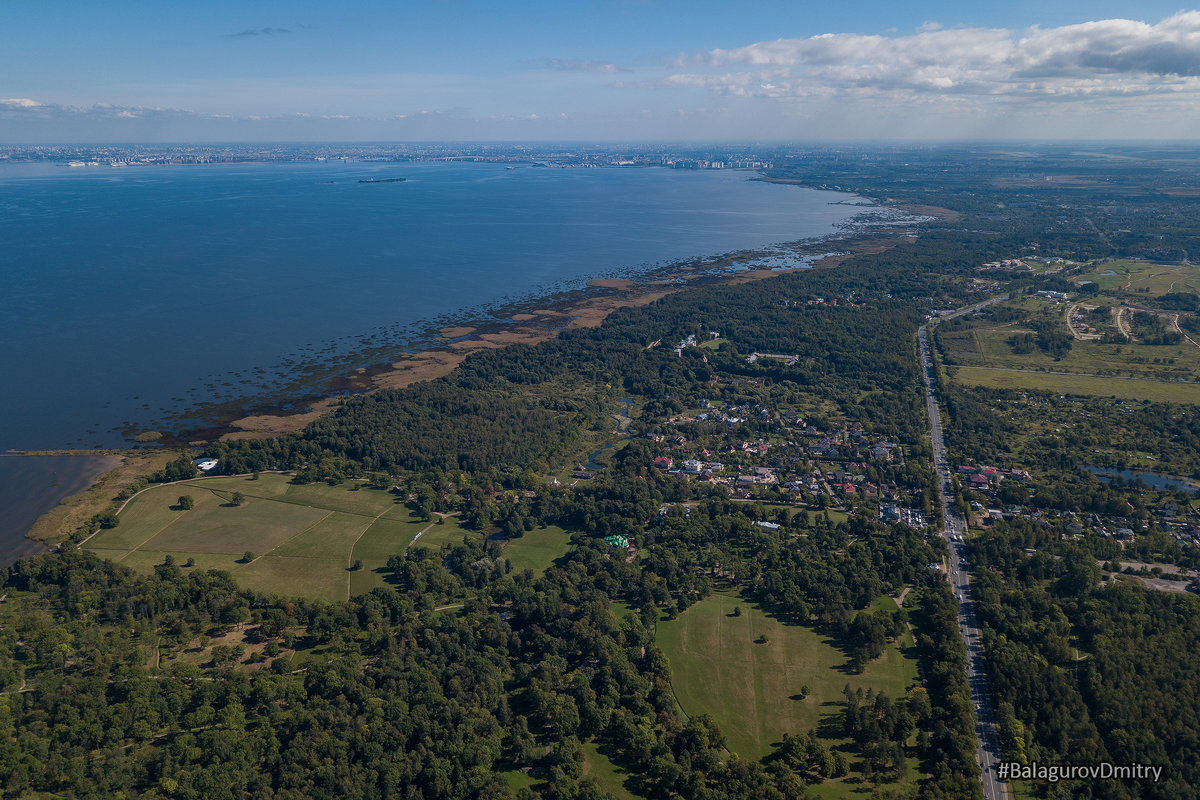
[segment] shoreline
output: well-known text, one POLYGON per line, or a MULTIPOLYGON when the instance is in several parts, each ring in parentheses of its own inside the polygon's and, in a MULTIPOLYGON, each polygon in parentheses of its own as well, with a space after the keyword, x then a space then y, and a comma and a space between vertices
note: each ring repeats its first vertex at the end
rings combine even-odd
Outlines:
POLYGON ((427 347, 347 370, 331 367, 325 391, 254 409, 249 414, 233 415, 212 426, 165 435, 161 441, 168 446, 200 447, 218 441, 267 438, 297 431, 337 408, 345 397, 389 389, 399 389, 449 374, 473 352, 516 344, 534 344, 554 338, 562 331, 599 326, 608 315, 621 308, 647 305, 670 294, 700 286, 746 283, 806 269, 828 269, 855 255, 882 251, 912 238, 910 234, 868 226, 867 230, 832 235, 785 244, 796 259, 810 259, 808 265, 788 268, 738 268, 778 252, 762 250, 746 251, 683 262, 635 277, 592 279, 585 288, 511 305, 505 319, 459 320, 458 324, 437 328, 427 347))
POLYGON ((353 366, 354 355, 328 365, 327 375, 316 381, 319 391, 286 395, 293 387, 282 386, 276 396, 253 406, 254 398, 177 416, 180 428, 154 442, 158 446, 84 450, 7 451, 8 457, 45 455, 119 458, 119 463, 95 477, 90 486, 67 497, 36 519, 25 538, 43 544, 62 541, 94 514, 106 509, 114 493, 162 467, 182 449, 203 447, 219 441, 268 438, 295 432, 337 408, 347 396, 409 386, 449 374, 473 352, 521 343, 534 344, 555 338, 561 331, 599 326, 608 315, 621 308, 647 305, 667 295, 701 286, 748 283, 806 269, 829 269, 856 255, 881 252, 914 238, 912 231, 852 220, 841 230, 824 236, 783 243, 767 248, 690 259, 633 276, 592 279, 583 288, 519 301, 494 309, 491 318, 435 322, 419 350, 392 355, 394 347, 357 353, 359 363, 375 359, 366 366, 353 366), (745 266, 783 253, 792 257, 799 265, 785 268, 745 266))
MULTIPOLYGON (((44 532, 67 526, 69 515, 88 514, 79 521, 81 525, 91 514, 92 505, 86 502, 86 495, 104 482, 103 477, 120 469, 128 456, 111 452, 90 452, 48 451, 21 455, 5 454, 0 459, 0 473, 5 479, 2 496, 6 514, 0 522, 0 566, 7 566, 19 559, 45 552, 54 536, 44 532)), ((96 497, 107 505, 103 490, 96 497)))

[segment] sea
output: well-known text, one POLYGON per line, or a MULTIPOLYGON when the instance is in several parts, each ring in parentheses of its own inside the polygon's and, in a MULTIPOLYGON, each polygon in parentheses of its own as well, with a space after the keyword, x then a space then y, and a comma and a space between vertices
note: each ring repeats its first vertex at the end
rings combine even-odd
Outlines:
POLYGON ((102 472, 120 464, 121 457, 96 455, 0 455, 0 567, 6 567, 20 558, 35 555, 49 549, 43 544, 25 537, 39 516, 55 507, 63 498, 88 489, 102 472))
MULTIPOLYGON (((0 451, 125 447, 142 431, 171 430, 177 416, 225 403, 257 408, 286 385, 291 390, 364 352, 404 352, 428 346, 430 329, 501 314, 497 309, 585 286, 589 279, 632 276, 687 259, 744 251, 831 234, 864 210, 856 196, 759 181, 751 171, 619 167, 580 169, 477 163, 326 162, 77 168, 45 162, 0 166, 0 451)), ((782 249, 771 263, 787 267, 789 255, 782 249)))
POLYGON ((857 213, 853 196, 756 181, 745 171, 690 171, 661 168, 508 168, 500 164, 311 163, 73 168, 46 163, 0 166, 0 429, 0 450, 124 446, 132 433, 155 429, 184 408, 265 395, 288 379, 355 352, 392 344, 403 350, 432 323, 456 321, 511 302, 583 286, 589 279, 631 274, 692 257, 726 253, 827 234, 857 213))

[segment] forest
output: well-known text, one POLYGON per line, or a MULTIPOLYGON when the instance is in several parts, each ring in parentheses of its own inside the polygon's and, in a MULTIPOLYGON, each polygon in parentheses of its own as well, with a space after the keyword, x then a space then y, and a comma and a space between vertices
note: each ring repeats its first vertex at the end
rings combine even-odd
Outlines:
MULTIPOLYGON (((771 486, 738 497, 727 485, 660 470, 666 431, 707 450, 771 440, 755 467, 784 470, 802 462, 799 427, 885 439, 901 460, 854 466, 869 483, 888 484, 937 523, 936 492, 914 336, 933 312, 979 302, 984 284, 1017 291, 1055 285, 1052 278, 978 272, 979 265, 1028 251, 1081 260, 1118 254, 1196 257, 1195 198, 1158 193, 1178 175, 1111 166, 1105 187, 1026 180, 1024 167, 937 150, 848 160, 832 153, 780 164, 769 176, 838 187, 942 213, 911 230, 847 232, 885 243, 838 264, 739 284, 715 282, 612 313, 599 327, 567 330, 551 341, 474 353, 448 376, 401 390, 345 398, 336 411, 296 434, 206 447, 226 475, 285 470, 294 482, 352 482, 388 489, 423 520, 446 514, 463 523, 462 543, 400 551, 387 562, 386 587, 333 604, 240 589, 228 574, 166 560, 141 574, 64 543, 60 551, 16 563, 0 586, 0 781, 5 796, 193 798, 600 798, 614 795, 588 766, 603 757, 627 794, 648 798, 812 798, 849 776, 875 795, 914 758, 921 768, 906 796, 952 799, 981 797, 972 705, 954 595, 936 567, 947 553, 935 531, 882 520, 875 503, 771 486), (855 675, 911 629, 922 680, 899 695, 846 690, 819 729, 790 731, 758 762, 733 755, 715 718, 684 715, 671 687, 672 668, 654 633, 717 590, 828 639, 855 675), (502 542, 550 524, 573 532, 570 550, 543 572, 512 569, 502 542), (549 481, 614 434, 613 409, 625 397, 638 410, 603 466, 577 482, 549 481), (745 419, 726 425, 680 417, 713 404, 749 409, 745 419), (707 345, 674 348, 692 336, 707 345)), ((954 460, 1030 471, 1031 482, 1001 484, 999 500, 1063 514, 1010 515, 976 534, 970 544, 989 669, 1006 755, 1047 762, 1111 759, 1169 765, 1161 785, 1037 785, 1030 791, 1047 797, 1190 797, 1197 782, 1197 598, 1154 593, 1115 577, 1102 583, 1100 563, 1135 556, 1195 565, 1195 554, 1155 524, 1128 544, 1069 533, 1067 512, 1149 523, 1162 506, 1192 499, 1098 478, 1087 470, 1097 450, 1113 450, 1112 467, 1134 446, 1200 475, 1194 406, 943 386, 939 388, 954 460)), ((1064 352, 1069 344, 1046 329, 1013 346, 1064 352)), ((194 477, 190 451, 151 479, 166 482, 194 477)), ((120 522, 114 506, 72 535, 74 542, 120 522)), ((960 507, 986 497, 957 485, 960 507)), ((1066 168, 1056 154, 1038 165, 1051 173, 1066 168)))
POLYGON ((995 690, 1001 739, 1007 753, 1023 763, 1140 763, 1164 766, 1162 782, 1152 784, 1064 782, 1039 785, 1037 796, 1059 798, 1192 798, 1198 780, 1196 722, 1200 709, 1195 689, 1199 684, 1197 643, 1200 639, 1200 597, 1151 591, 1117 578, 1101 582, 1098 558, 1087 548, 1029 523, 1003 523, 980 537, 973 548, 992 568, 975 568, 977 611, 984 629, 990 679, 995 690))

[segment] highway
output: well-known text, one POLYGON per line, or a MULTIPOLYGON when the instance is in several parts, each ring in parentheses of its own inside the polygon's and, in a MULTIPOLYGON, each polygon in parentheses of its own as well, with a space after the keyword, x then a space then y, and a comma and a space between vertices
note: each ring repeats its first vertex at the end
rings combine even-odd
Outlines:
MULTIPOLYGON (((951 469, 947 458, 936 392, 936 379, 926 324, 918 330, 918 344, 931 429, 931 440, 944 523, 941 534, 946 539, 950 552, 947 575, 959 604, 959 627, 968 655, 967 674, 973 704, 976 711, 977 761, 981 767, 984 795, 987 800, 1008 800, 1009 786, 998 778, 997 765, 1001 757, 990 692, 987 681, 981 635, 976 621, 971 594, 967 553, 963 538, 967 531, 967 522, 955 508, 951 469)), ((942 317, 934 322, 963 315, 1008 298, 1003 295, 942 317)))

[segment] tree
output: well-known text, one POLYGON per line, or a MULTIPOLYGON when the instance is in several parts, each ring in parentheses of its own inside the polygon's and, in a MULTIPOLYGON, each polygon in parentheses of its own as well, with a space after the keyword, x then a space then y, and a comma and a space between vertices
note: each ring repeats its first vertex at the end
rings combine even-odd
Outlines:
POLYGON ((194 499, 189 495, 183 495, 178 498, 177 504, 180 510, 190 510, 194 508, 194 499))
POLYGON ((351 568, 352 571, 357 571, 363 569, 363 563, 361 559, 355 559, 351 568))
POLYGON ((240 492, 235 492, 232 494, 231 501, 232 505, 236 506, 240 506, 244 503, 246 498, 244 494, 240 492))
POLYGON ((251 551, 246 551, 243 555, 241 559, 241 563, 248 563, 252 562, 255 558, 255 554, 251 551))

